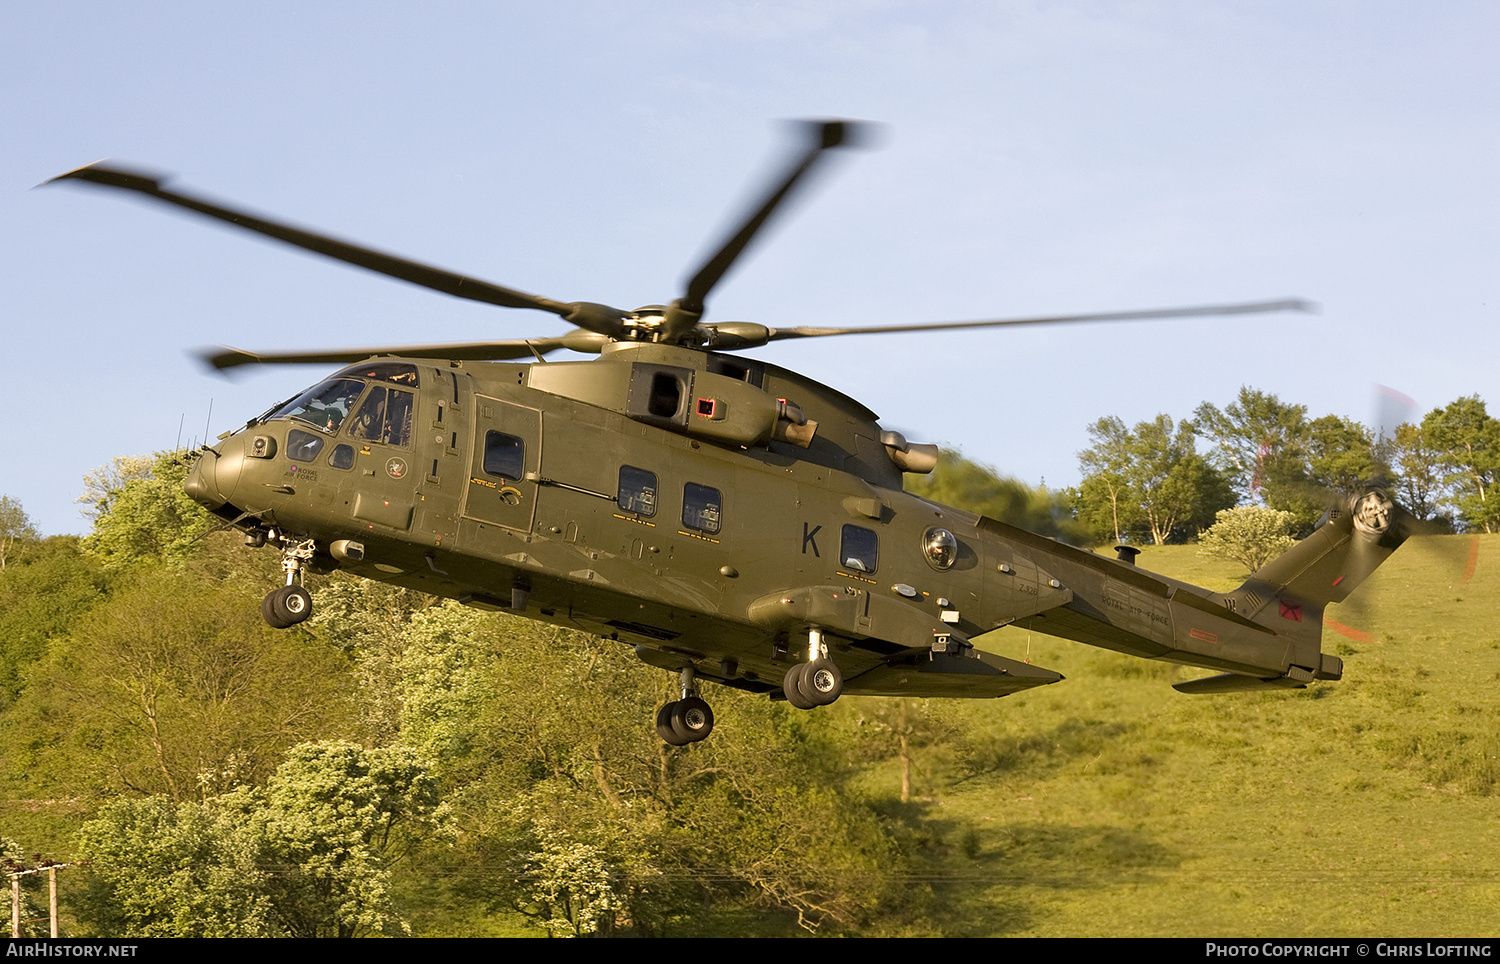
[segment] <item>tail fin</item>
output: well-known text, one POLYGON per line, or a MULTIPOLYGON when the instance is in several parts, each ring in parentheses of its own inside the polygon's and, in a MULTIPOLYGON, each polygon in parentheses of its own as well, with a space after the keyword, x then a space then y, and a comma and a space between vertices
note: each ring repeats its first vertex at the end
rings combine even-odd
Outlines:
MULTIPOLYGON (((1362 494, 1330 509, 1313 534, 1259 569, 1230 597, 1249 602, 1254 595, 1267 602, 1272 597, 1322 609, 1329 603, 1342 602, 1405 541, 1409 534, 1411 518, 1382 488, 1370 487, 1362 494)), ((1238 607, 1240 613, 1253 617, 1252 606, 1238 607)))
POLYGON ((1259 569, 1238 589, 1220 598, 1233 612, 1269 629, 1287 642, 1291 669, 1287 676, 1270 681, 1232 674, 1175 684, 1180 691, 1198 693, 1224 692, 1273 686, 1301 686, 1314 679, 1340 679, 1343 665, 1337 657, 1320 652, 1324 610, 1327 604, 1344 601, 1409 535, 1412 518, 1381 489, 1373 487, 1333 507, 1310 536, 1259 569))

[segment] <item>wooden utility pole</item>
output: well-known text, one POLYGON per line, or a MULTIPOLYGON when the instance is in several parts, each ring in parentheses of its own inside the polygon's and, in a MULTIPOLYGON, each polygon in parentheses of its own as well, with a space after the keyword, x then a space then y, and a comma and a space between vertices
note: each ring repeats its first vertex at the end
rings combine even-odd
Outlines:
POLYGON ((9 858, 5 858, 5 871, 11 882, 11 938, 21 938, 21 877, 45 871, 49 874, 49 902, 50 936, 54 938, 59 937, 58 909, 57 871, 71 865, 41 859, 38 853, 36 865, 28 866, 9 858))

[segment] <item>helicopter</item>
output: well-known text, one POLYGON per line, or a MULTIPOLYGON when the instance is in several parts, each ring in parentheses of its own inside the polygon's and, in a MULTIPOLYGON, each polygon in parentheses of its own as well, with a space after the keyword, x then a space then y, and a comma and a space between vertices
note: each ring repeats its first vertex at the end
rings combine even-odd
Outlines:
POLYGON ((676 674, 680 696, 658 709, 656 732, 670 746, 706 739, 715 723, 701 684, 711 682, 813 709, 849 695, 995 698, 1063 680, 1062 674, 975 648, 974 638, 1008 624, 1125 653, 1218 671, 1174 686, 1186 694, 1293 688, 1342 677, 1342 661, 1320 648, 1324 608, 1345 598, 1406 539, 1412 520, 1378 484, 1339 498, 1309 536, 1223 594, 1139 569, 1130 546, 1109 557, 906 492, 902 477, 934 471, 940 450, 881 427, 878 416, 854 398, 796 372, 736 353, 776 341, 830 336, 1149 319, 1306 309, 1299 299, 1228 305, 881 327, 772 327, 752 322, 703 320, 711 291, 827 154, 857 144, 865 127, 849 121, 807 121, 784 171, 669 304, 624 310, 593 302, 560 302, 391 255, 163 187, 157 176, 100 162, 54 178, 128 191, 369 270, 470 301, 552 313, 575 327, 562 335, 470 343, 257 354, 228 348, 205 356, 220 371, 251 364, 345 364, 332 376, 201 447, 185 483, 186 493, 252 546, 278 549, 285 581, 265 596, 261 613, 272 627, 294 627, 313 612, 305 576, 334 569, 631 644, 642 662, 676 674), (560 348, 598 356, 581 362, 548 360, 560 348))

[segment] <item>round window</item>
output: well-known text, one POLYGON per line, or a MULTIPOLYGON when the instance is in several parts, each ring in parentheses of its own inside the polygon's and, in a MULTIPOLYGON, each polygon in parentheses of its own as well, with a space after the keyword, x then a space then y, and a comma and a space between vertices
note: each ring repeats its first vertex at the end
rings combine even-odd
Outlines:
POLYGON ((923 552, 928 563, 937 570, 945 571, 951 568, 957 559, 958 551, 958 541, 952 533, 942 528, 931 528, 923 535, 923 552))

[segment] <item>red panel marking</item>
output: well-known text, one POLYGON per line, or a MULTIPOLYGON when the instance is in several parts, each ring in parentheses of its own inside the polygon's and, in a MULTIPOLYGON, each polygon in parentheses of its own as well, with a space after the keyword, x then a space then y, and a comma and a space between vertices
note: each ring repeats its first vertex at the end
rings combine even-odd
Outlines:
POLYGON ((1279 600, 1280 610, 1280 615, 1284 618, 1299 622, 1301 621, 1302 614, 1300 605, 1279 600))

